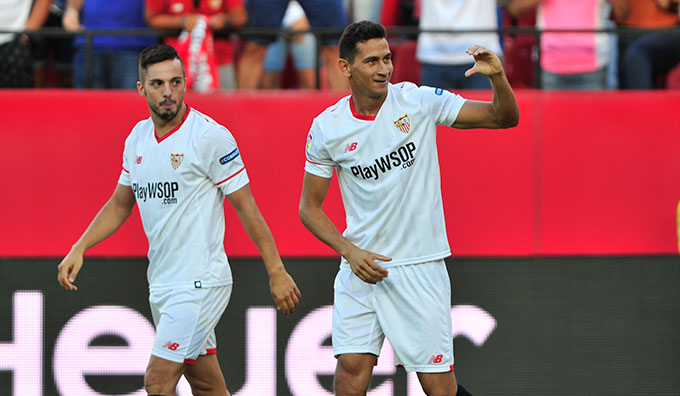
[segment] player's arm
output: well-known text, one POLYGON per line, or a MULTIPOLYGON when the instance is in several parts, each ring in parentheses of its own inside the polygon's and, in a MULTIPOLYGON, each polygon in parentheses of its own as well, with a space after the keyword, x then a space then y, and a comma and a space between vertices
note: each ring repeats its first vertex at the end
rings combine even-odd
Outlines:
POLYGON ((277 250, 273 236, 256 203, 249 186, 247 185, 226 196, 228 200, 236 212, 247 233, 256 245, 264 261, 270 280, 270 290, 278 310, 282 310, 285 315, 292 313, 298 303, 301 296, 300 292, 291 276, 287 272, 277 250))
POLYGON ((480 46, 474 46, 465 51, 474 58, 475 62, 474 66, 465 72, 465 77, 479 73, 489 78, 493 92, 492 102, 475 101, 469 100, 463 105, 452 127, 461 129, 474 128, 507 128, 516 126, 519 121, 519 109, 514 94, 505 74, 501 61, 493 52, 480 46))
POLYGON ((361 249, 343 237, 324 212, 322 206, 328 191, 330 183, 330 178, 324 178, 305 172, 299 210, 299 215, 304 226, 316 237, 347 259, 354 273, 363 281, 374 284, 384 279, 389 273, 378 264, 374 260, 388 261, 392 259, 376 253, 361 249))
POLYGON ((83 254, 90 248, 113 234, 126 220, 130 215, 135 203, 135 196, 130 186, 118 184, 112 196, 100 210, 86 230, 79 239, 72 247, 69 253, 61 262, 58 266, 58 281, 66 290, 77 290, 77 287, 73 284, 83 264, 83 254))

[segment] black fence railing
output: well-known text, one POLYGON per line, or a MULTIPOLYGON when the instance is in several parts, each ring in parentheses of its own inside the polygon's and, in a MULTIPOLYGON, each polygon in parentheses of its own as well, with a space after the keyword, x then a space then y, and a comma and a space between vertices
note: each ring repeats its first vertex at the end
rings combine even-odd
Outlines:
MULTIPOLYGON (((650 29, 617 27, 597 29, 539 29, 532 27, 504 27, 496 29, 421 29, 416 26, 398 26, 388 28, 388 35, 392 38, 399 38, 414 39, 421 33, 465 34, 470 33, 494 33, 502 36, 533 35, 535 39, 535 54, 532 58, 534 81, 534 88, 540 88, 541 36, 546 33, 595 33, 610 34, 619 36, 636 35, 647 32, 675 34, 680 34, 680 26, 662 29, 650 29)), ((180 32, 176 30, 134 29, 90 29, 77 32, 72 32, 59 28, 44 28, 25 32, 8 31, 0 29, 0 34, 7 33, 24 34, 28 36, 55 37, 84 37, 85 43, 85 51, 86 87, 92 87, 93 77, 92 69, 93 61, 93 44, 95 36, 149 36, 156 37, 160 40, 165 37, 175 36, 180 32)), ((305 34, 313 34, 316 38, 316 87, 320 90, 321 46, 322 40, 331 37, 339 37, 344 29, 337 28, 313 28, 293 31, 285 28, 243 28, 235 32, 215 32, 215 37, 225 37, 233 35, 245 38, 256 36, 289 36, 305 34)))

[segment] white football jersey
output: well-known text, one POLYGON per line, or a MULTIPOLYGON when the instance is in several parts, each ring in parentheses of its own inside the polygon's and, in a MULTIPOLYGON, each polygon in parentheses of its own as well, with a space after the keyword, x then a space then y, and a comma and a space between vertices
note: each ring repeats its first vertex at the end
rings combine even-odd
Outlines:
MULTIPOLYGON (((387 96, 377 115, 373 117, 357 115, 350 96, 345 97, 315 118, 307 139, 305 171, 329 179, 336 168, 345 209, 347 226, 342 236, 359 247, 392 258, 392 261, 380 264, 386 267, 430 261, 450 256, 451 251, 447 239, 441 194, 436 135, 437 125, 453 125, 466 99, 442 89, 418 86, 405 82, 389 86, 387 96)), ((343 257, 341 265, 348 265, 343 257)))
POLYGON ((232 277, 224 247, 225 218, 223 205, 225 196, 248 184, 249 180, 235 140, 230 131, 196 110, 189 108, 181 124, 158 140, 151 118, 139 122, 126 140, 121 174, 119 184, 131 186, 136 198, 145 232, 149 241, 149 265, 147 273, 150 289, 177 288, 196 288, 230 284, 232 277))

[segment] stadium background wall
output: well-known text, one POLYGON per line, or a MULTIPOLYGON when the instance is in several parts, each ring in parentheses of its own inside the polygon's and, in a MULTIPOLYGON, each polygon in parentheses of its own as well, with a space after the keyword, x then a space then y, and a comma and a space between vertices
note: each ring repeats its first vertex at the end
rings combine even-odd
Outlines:
MULTIPOLYGON (((680 92, 558 92, 520 91, 521 125, 509 131, 453 131, 443 127, 438 136, 445 206, 454 258, 447 260, 453 286, 452 302, 458 377, 477 395, 574 395, 678 394, 680 353, 680 262, 677 253, 675 214, 680 192, 680 118, 676 116, 680 92)), ((123 141, 136 121, 149 116, 143 100, 134 92, 92 91, 0 91, 2 165, 0 212, 0 395, 21 396, 143 394, 140 389, 152 335, 145 277, 147 244, 136 214, 117 234, 92 250, 76 293, 66 293, 56 284, 56 264, 112 192, 120 170, 123 141)), ((263 265, 228 206, 226 244, 236 280, 233 298, 218 328, 219 352, 228 384, 237 396, 325 395, 329 392, 334 362, 329 344, 332 284, 338 261, 334 254, 304 230, 297 217, 306 135, 313 117, 341 96, 331 92, 188 94, 187 102, 229 127, 239 142, 257 199, 304 297, 293 317, 285 318, 272 309, 263 265)), ((370 396, 422 396, 413 378, 391 366, 392 353, 384 348, 370 396)), ((335 183, 325 205, 340 228, 344 227, 342 206, 335 183)), ((466 92, 465 97, 489 99, 488 92, 466 92)), ((189 394, 181 383, 179 396, 189 394)))
MULTIPOLYGON (((612 255, 641 254, 669 254, 677 252, 675 218, 680 192, 680 116, 680 91, 650 92, 556 92, 524 91, 517 92, 521 114, 519 126, 510 130, 486 131, 441 129, 438 136, 444 203, 450 240, 456 256, 612 255)), ((0 108, 2 112, 0 171, 1 199, 0 257, 55 257, 63 254, 114 190, 121 168, 124 140, 136 122, 149 116, 144 100, 135 91, 0 91, 0 108)), ((342 95, 325 92, 261 92, 187 96, 187 102, 227 126, 235 135, 252 181, 251 187, 285 257, 329 257, 333 253, 303 228, 297 215, 304 165, 304 146, 312 118, 342 95)), ((136 211, 132 219, 113 237, 91 251, 93 255, 126 257, 146 255, 147 245, 136 211)), ((256 250, 237 222, 228 221, 226 244, 230 256, 255 256, 256 250)), ((344 215, 336 185, 332 186, 326 206, 341 229, 344 215)), ((488 98, 489 92, 468 92, 465 97, 488 98)), ((227 217, 235 218, 230 207, 227 217)))

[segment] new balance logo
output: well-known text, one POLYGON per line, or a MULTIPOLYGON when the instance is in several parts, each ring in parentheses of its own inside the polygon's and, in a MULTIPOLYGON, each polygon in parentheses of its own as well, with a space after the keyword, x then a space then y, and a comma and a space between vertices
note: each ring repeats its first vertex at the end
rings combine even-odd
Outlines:
POLYGON ((428 363, 429 364, 437 364, 441 363, 443 359, 443 355, 432 355, 429 360, 428 363))
POLYGON ((179 346, 179 344, 171 341, 167 341, 162 347, 162 348, 166 348, 173 351, 176 351, 179 346))
POLYGON ((345 146, 344 153, 345 153, 353 151, 357 148, 357 142, 351 142, 353 143, 349 143, 345 146))

